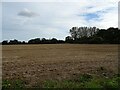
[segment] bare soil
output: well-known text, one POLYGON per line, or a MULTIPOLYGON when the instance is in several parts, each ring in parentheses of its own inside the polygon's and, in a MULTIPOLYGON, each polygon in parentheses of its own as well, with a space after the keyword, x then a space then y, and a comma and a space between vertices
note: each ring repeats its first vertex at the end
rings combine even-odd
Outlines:
POLYGON ((77 44, 42 44, 38 45, 6 45, 2 46, 3 50, 2 49, 3 56, 2 54, 3 67, 2 65, 3 70, 2 77, 3 75, 3 79, 13 80, 14 79, 20 79, 26 81, 26 86, 33 86, 37 84, 38 83, 42 83, 46 80, 53 80, 51 79, 58 80, 68 79, 70 78, 78 75, 84 73, 97 74, 95 73, 100 74, 98 70, 99 70, 100 67, 106 68, 105 69, 109 72, 105 73, 110 75, 114 73, 117 73, 118 65, 118 46, 116 45, 95 45, 77 44))

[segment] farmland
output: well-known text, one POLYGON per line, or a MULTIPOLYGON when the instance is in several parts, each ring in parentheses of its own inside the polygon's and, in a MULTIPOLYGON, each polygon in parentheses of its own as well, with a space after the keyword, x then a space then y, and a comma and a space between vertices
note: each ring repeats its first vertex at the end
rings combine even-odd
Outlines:
POLYGON ((25 82, 25 87, 34 87, 43 85, 44 81, 51 80, 55 80, 59 81, 66 80, 77 77, 82 74, 99 75, 100 75, 101 78, 103 75, 111 77, 112 76, 117 73, 118 65, 118 46, 116 45, 93 44, 89 45, 85 44, 40 44, 36 45, 35 44, 31 45, 3 45, 2 48, 3 48, 2 53, 3 53, 2 57, 3 65, 2 67, 3 71, 2 75, 3 77, 3 81, 6 80, 11 80, 9 81, 16 80, 21 80, 25 82))

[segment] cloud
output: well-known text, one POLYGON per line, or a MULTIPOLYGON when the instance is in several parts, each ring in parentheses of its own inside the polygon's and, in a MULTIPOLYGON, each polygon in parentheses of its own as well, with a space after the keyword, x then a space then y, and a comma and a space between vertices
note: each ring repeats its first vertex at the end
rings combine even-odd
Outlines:
POLYGON ((74 26, 80 27, 83 26, 95 26, 99 28, 106 28, 113 27, 117 27, 118 23, 118 5, 117 0, 104 1, 104 0, 99 1, 95 0, 90 0, 92 1, 87 0, 81 1, 79 0, 80 3, 76 2, 72 3, 74 2, 54 2, 50 3, 48 2, 26 3, 27 2, 21 3, 16 2, 12 3, 3 3, 3 27, 3 32, 5 32, 4 38, 12 38, 16 37, 20 39, 26 39, 37 37, 41 37, 50 38, 55 37, 59 39, 64 39, 65 36, 69 35, 69 29, 73 27, 74 26), (27 17, 29 18, 23 18, 19 16, 27 17), (11 35, 7 35, 8 32, 11 35), (26 7, 25 8, 25 9, 22 8, 26 7), (19 37, 18 35, 19 32, 19 37), (16 14, 17 12, 17 16, 16 14), (39 14, 40 12, 40 16, 39 14))
POLYGON ((29 17, 30 18, 31 17, 35 17, 40 15, 36 13, 29 10, 30 9, 25 8, 25 9, 19 12, 18 15, 20 16, 29 17))
POLYGON ((77 2, 84 1, 97 2, 95 1, 100 2, 102 1, 103 2, 107 1, 105 2, 113 2, 111 3, 116 2, 118 2, 120 0, 2 0, 2 2, 77 2))

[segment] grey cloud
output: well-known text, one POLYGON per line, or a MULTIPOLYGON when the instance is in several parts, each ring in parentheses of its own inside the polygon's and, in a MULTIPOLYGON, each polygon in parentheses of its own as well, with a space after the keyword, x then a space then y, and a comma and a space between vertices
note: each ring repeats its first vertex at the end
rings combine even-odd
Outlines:
POLYGON ((25 9, 21 11, 17 14, 20 16, 29 17, 33 17, 38 16, 40 15, 27 9, 25 9))

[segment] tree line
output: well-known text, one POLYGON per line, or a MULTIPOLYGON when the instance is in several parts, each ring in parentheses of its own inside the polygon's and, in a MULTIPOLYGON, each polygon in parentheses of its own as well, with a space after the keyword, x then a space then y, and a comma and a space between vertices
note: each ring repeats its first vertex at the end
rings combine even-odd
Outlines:
POLYGON ((48 39, 44 38, 40 39, 41 38, 30 39, 28 42, 24 41, 19 41, 15 39, 13 40, 9 40, 11 41, 6 40, 2 41, 2 45, 23 44, 60 44, 64 43, 79 44, 120 44, 120 30, 117 28, 111 27, 107 29, 101 29, 94 27, 73 27, 69 30, 70 36, 65 37, 65 40, 57 40, 56 38, 48 39))
POLYGON ((105 29, 101 29, 94 27, 72 27, 72 29, 70 29, 70 32, 71 36, 67 36, 66 38, 66 42, 71 43, 75 43, 90 44, 120 44, 120 30, 117 28, 109 27, 111 28, 105 29))
POLYGON ((14 44, 12 45, 17 44, 53 44, 64 43, 64 41, 62 40, 58 40, 55 38, 49 39, 41 38, 43 39, 37 38, 33 39, 31 39, 27 42, 23 41, 19 41, 15 39, 13 40, 7 41, 9 40, 4 40, 2 43, 2 45, 11 45, 14 44))

